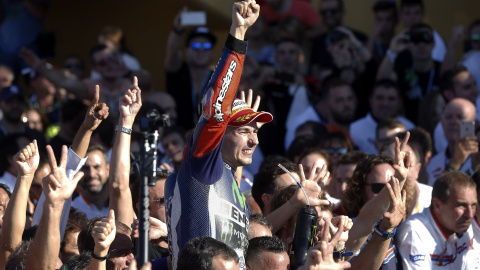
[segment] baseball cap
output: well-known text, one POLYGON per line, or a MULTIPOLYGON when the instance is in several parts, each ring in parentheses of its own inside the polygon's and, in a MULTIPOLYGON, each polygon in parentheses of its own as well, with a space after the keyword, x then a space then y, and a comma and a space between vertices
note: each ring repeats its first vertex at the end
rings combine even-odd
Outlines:
POLYGON ((189 46, 190 41, 194 38, 200 36, 207 37, 205 38, 209 39, 213 46, 216 42, 216 38, 207 27, 197 27, 189 32, 189 33, 186 40, 186 46, 189 46))
POLYGON ((7 101, 14 97, 18 97, 22 100, 26 99, 25 98, 23 91, 17 86, 16 85, 12 85, 2 89, 0 93, 0 100, 7 101))
POLYGON ((255 120, 258 122, 265 123, 272 122, 273 118, 272 114, 263 111, 257 112, 253 111, 251 107, 244 101, 240 99, 235 99, 232 105, 232 114, 230 119, 228 123, 229 126, 241 126, 246 125, 255 120))

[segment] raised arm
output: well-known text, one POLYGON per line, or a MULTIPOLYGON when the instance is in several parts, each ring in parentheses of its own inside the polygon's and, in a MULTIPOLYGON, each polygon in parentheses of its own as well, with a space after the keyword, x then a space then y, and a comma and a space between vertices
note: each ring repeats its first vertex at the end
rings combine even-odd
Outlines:
POLYGON ((32 51, 28 49, 23 48, 20 53, 21 58, 32 68, 34 69, 50 81, 56 86, 61 87, 65 89, 69 92, 73 94, 79 99, 88 99, 92 98, 93 93, 91 93, 87 85, 83 82, 77 79, 70 77, 65 76, 61 71, 52 69, 47 67, 44 60, 39 59, 37 55, 32 51))
POLYGON ((182 12, 187 11, 186 6, 175 16, 174 20, 173 27, 168 37, 164 66, 166 72, 172 73, 176 72, 181 68, 182 62, 182 55, 181 51, 182 45, 182 35, 185 31, 185 27, 181 23, 181 16, 182 12))
MULTIPOLYGON (((390 199, 390 206, 388 212, 385 212, 383 216, 376 228, 381 232, 391 234, 394 232, 404 217, 406 212, 406 192, 401 189, 399 182, 396 178, 392 177, 391 182, 386 184, 390 199)), ((376 233, 373 233, 372 237, 365 247, 361 251, 357 258, 353 261, 351 269, 367 269, 375 270, 380 269, 387 253, 391 241, 391 237, 383 237, 376 233)))
POLYGON ((447 48, 447 52, 445 56, 444 60, 441 65, 440 74, 441 75, 446 71, 453 69, 455 66, 455 53, 458 46, 458 45, 462 43, 465 37, 465 30, 462 24, 457 26, 453 27, 451 34, 451 35, 447 48))
POLYGON ((2 236, 0 239, 0 269, 4 269, 8 257, 22 241, 22 236, 25 226, 27 202, 30 188, 35 172, 39 164, 39 154, 36 139, 14 155, 13 160, 18 173, 14 189, 11 196, 9 203, 3 218, 2 231, 2 236))
POLYGON ((400 33, 391 40, 389 48, 387 52, 382 61, 377 73, 377 80, 382 79, 392 79, 396 81, 398 79, 394 71, 394 66, 395 60, 398 54, 407 48, 406 41, 406 31, 403 31, 400 33))
POLYGON ((63 207, 66 200, 70 198, 78 182, 83 177, 83 172, 78 172, 71 181, 66 175, 67 155, 67 147, 63 145, 60 163, 58 166, 51 146, 47 146, 48 157, 51 173, 43 179, 43 189, 46 199, 43 208, 43 213, 34 239, 27 254, 26 259, 25 268, 34 270, 39 269, 54 269, 58 258, 61 240, 60 233, 60 220, 63 207))
MULTIPOLYGON (((373 231, 373 227, 376 221, 381 218, 384 213, 389 209, 391 200, 388 188, 383 188, 380 193, 365 204, 356 218, 349 235, 349 238, 346 244, 347 250, 355 252, 359 250, 368 237, 373 231)), ((411 157, 411 153, 405 150, 410 134, 408 131, 402 143, 396 138, 395 154, 394 161, 395 176, 399 181, 399 186, 402 190, 409 170, 412 165, 411 157)))
POLYGON ((110 198, 109 203, 109 207, 115 211, 117 220, 129 226, 134 222, 134 214, 132 206, 132 197, 129 185, 130 159, 130 152, 131 131, 135 117, 142 106, 141 95, 141 91, 138 85, 137 77, 134 77, 133 84, 119 100, 119 107, 120 113, 110 164, 109 183, 109 192, 110 198), (130 132, 119 131, 118 128, 124 128, 124 130, 130 130, 130 132))
MULTIPOLYGON (((108 218, 103 218, 95 223, 92 232, 92 237, 95 243, 93 253, 97 257, 104 257, 108 256, 110 246, 114 240, 116 235, 115 216, 114 211, 110 208, 108 218)), ((93 257, 87 269, 88 270, 106 270, 106 260, 99 260, 93 257)))

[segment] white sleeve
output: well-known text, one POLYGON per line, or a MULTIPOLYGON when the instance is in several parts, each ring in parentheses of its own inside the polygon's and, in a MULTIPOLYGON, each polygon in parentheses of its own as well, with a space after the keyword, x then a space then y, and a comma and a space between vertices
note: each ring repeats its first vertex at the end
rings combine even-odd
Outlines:
POLYGON ((426 232, 420 233, 420 231, 416 230, 412 223, 404 223, 400 228, 399 232, 397 232, 396 240, 398 251, 400 255, 402 261, 403 269, 411 270, 416 269, 420 270, 431 269, 431 260, 430 255, 424 247, 429 244, 422 242, 420 235, 426 232))
MULTIPOLYGON (((78 173, 85 163, 88 157, 81 158, 69 147, 67 158, 66 173, 67 176, 70 180, 78 173)), ((68 219, 71 203, 71 197, 66 200, 62 211, 62 215, 60 224, 61 238, 63 241, 63 236, 68 219)), ((32 221, 32 226, 39 224, 43 211, 43 205, 45 201, 44 193, 42 192, 41 196, 37 204, 32 221)))

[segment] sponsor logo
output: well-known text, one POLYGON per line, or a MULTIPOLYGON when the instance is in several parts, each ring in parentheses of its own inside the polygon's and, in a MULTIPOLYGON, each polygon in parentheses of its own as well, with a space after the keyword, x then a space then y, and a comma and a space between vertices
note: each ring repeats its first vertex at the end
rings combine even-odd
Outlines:
POLYGON ((253 114, 248 114, 240 117, 234 120, 234 122, 236 122, 240 123, 248 120, 252 117, 256 115, 256 113, 251 113, 253 114))
POLYGON ((425 255, 416 255, 410 254, 410 259, 412 262, 423 261, 425 260, 425 255))
POLYGON ((236 68, 237 63, 233 60, 232 60, 224 77, 223 76, 223 81, 222 86, 214 105, 213 104, 214 110, 214 118, 215 118, 217 122, 222 122, 224 121, 223 117, 224 113, 222 111, 222 104, 233 76, 233 73, 236 68))

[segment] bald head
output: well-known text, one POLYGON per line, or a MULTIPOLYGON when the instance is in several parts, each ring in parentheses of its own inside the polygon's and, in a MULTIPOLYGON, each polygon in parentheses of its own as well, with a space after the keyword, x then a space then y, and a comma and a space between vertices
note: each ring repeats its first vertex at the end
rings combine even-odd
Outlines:
POLYGON ((445 135, 449 144, 453 144, 460 139, 460 125, 462 121, 475 121, 476 115, 476 109, 474 105, 469 100, 462 98, 455 98, 449 102, 446 106, 442 115, 442 126, 444 130, 445 135))

